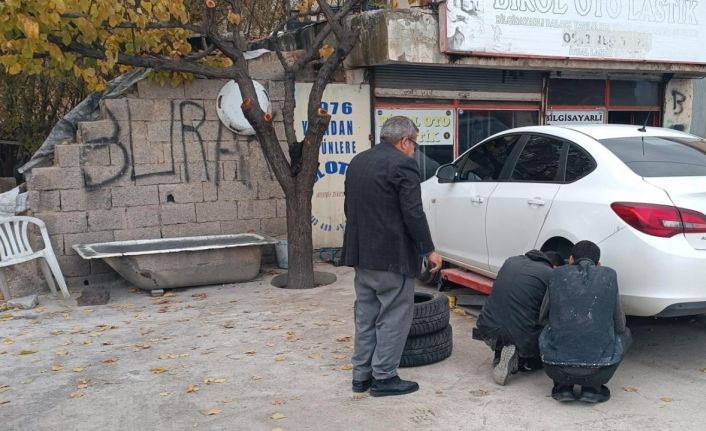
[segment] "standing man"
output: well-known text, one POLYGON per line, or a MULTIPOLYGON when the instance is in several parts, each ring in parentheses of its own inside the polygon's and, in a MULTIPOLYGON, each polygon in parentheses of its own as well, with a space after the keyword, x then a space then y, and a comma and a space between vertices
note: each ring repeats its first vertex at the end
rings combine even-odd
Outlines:
POLYGON ((579 400, 591 403, 606 402, 610 397, 610 391, 605 385, 613 376, 631 342, 630 330, 625 326, 626 320, 620 303, 616 270, 600 265, 600 248, 592 241, 579 241, 572 249, 569 264, 553 271, 540 312, 540 319, 544 320, 548 315, 548 323, 540 334, 539 344, 545 371, 553 381, 552 397, 556 400, 562 402, 575 400, 574 385, 580 385, 579 400))
POLYGON ((353 392, 364 392, 369 389, 372 396, 401 395, 417 391, 418 383, 400 379, 396 373, 412 321, 413 314, 415 277, 419 274, 423 257, 427 257, 433 273, 441 269, 441 258, 435 251, 421 200, 420 175, 414 157, 418 129, 410 119, 400 116, 387 119, 380 131, 380 144, 355 156, 348 167, 345 183, 345 214, 347 219, 343 247, 343 258, 346 265, 355 267, 356 308, 355 313, 355 350, 352 358, 353 370, 353 392))
POLYGON ((532 250, 522 255, 508 258, 501 267, 494 282, 491 294, 483 308, 473 332, 473 338, 484 341, 495 353, 493 379, 498 385, 505 385, 509 375, 518 371, 532 371, 542 368, 538 342, 539 335, 542 329, 539 320, 540 309, 553 268, 562 265, 563 261, 558 253, 551 251, 544 252, 532 250))

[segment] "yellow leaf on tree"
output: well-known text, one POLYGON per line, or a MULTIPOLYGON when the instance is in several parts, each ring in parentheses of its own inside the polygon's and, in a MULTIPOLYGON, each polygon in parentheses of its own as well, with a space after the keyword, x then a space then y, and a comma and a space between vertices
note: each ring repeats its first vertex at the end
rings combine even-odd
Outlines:
POLYGON ((319 54, 322 59, 325 59, 329 57, 334 53, 335 49, 329 45, 325 43, 319 50, 319 54))
POLYGON ((15 63, 8 67, 7 70, 8 74, 12 75, 16 75, 20 73, 22 70, 22 65, 18 63, 15 63))
POLYGON ((37 39, 39 36, 39 25, 37 22, 27 18, 24 19, 23 26, 23 31, 27 38, 32 39, 37 39))
POLYGON ((229 22, 235 25, 239 25, 241 21, 241 15, 233 12, 231 12, 233 11, 229 12, 227 17, 229 22))

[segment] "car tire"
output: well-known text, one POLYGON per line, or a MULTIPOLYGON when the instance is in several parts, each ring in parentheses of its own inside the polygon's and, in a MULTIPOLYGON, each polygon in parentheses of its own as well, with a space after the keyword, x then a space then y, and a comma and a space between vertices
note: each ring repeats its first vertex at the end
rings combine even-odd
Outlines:
POLYGON ((400 363, 400 367, 412 367, 425 365, 435 363, 447 358, 451 355, 453 347, 452 330, 451 325, 448 325, 440 331, 416 337, 411 337, 407 339, 400 363))
POLYGON ((416 337, 437 332, 445 328, 449 324, 450 313, 448 305, 448 300, 445 295, 420 292, 415 292, 414 297, 414 301, 413 320, 410 328, 409 337, 416 337))

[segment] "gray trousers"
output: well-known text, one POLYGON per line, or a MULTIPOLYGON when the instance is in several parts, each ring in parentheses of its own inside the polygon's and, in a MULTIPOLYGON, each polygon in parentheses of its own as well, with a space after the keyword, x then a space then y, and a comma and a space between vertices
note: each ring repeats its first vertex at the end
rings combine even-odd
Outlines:
POLYGON ((356 268, 355 282, 356 300, 355 323, 355 350, 352 358, 353 372, 353 380, 365 381, 373 377, 379 380, 396 376, 401 357, 413 318, 414 296, 414 278, 390 272, 356 268))

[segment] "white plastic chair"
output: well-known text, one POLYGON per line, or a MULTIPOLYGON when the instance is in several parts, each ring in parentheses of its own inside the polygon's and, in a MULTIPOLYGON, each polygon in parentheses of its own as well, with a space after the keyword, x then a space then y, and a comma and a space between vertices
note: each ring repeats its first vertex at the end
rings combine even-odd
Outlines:
POLYGON ((57 281, 64 297, 69 298, 70 296, 58 262, 54 253, 46 227, 45 223, 38 218, 22 216, 17 216, 0 219, 0 288, 6 301, 11 300, 8 283, 2 268, 40 258, 40 267, 53 294, 57 295, 56 287, 52 275, 57 281), (29 243, 28 230, 30 224, 36 225, 40 230, 44 245, 42 250, 34 251, 29 243))

